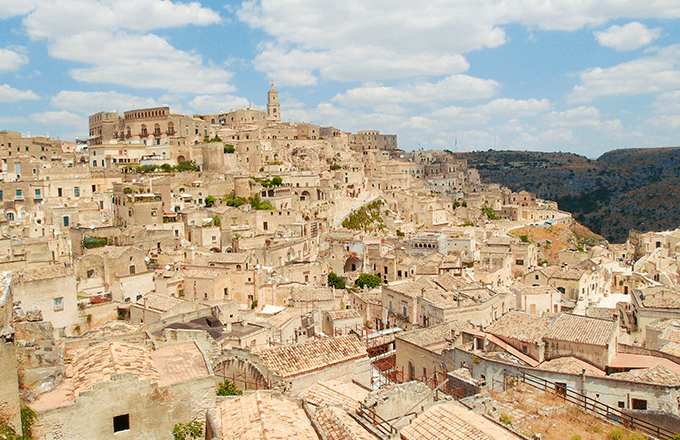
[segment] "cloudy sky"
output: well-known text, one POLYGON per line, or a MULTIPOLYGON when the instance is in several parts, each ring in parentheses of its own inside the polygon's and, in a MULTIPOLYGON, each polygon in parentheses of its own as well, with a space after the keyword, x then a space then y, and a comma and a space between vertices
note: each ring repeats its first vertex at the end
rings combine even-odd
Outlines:
POLYGON ((271 79, 279 90, 283 119, 335 126, 348 132, 371 128, 396 135, 401 149, 446 149, 462 151, 497 149, 572 151, 592 158, 617 147, 680 146, 680 3, 676 0, 430 0, 426 2, 371 0, 253 0, 229 3, 210 1, 184 3, 161 0, 0 0, 0 129, 54 136, 69 140, 87 137, 87 115, 97 112, 169 105, 173 112, 188 114, 227 111, 251 104, 263 109, 271 79))

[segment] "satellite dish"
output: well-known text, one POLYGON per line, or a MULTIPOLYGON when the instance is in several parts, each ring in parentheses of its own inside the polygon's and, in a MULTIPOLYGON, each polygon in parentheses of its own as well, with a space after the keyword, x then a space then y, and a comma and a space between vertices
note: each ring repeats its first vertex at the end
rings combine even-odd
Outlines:
POLYGON ((287 276, 285 279, 286 282, 289 282, 289 278, 287 276))
POLYGON ((165 270, 170 270, 171 268, 171 266, 170 265, 166 265, 165 268, 165 270))
POLYGON ((143 259, 147 262, 151 261, 150 260, 150 259, 148 256, 143 259))
POLYGON ((95 229, 95 226, 94 225, 90 225, 90 229, 93 230, 95 229))
POLYGON ((136 183, 136 179, 132 179, 132 183, 136 183))

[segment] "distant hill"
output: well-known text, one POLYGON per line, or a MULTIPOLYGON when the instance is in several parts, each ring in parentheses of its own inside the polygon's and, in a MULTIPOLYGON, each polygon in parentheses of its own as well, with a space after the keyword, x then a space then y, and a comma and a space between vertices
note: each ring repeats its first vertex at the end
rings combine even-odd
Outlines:
POLYGON ((626 149, 610 151, 593 160, 571 153, 553 153, 510 151, 494 151, 462 153, 450 153, 457 157, 467 159, 470 166, 477 168, 484 183, 499 183, 516 191, 526 190, 534 193, 539 197, 557 201, 560 209, 571 212, 578 221, 612 242, 624 242, 630 229, 645 231, 674 229, 680 225, 680 147, 647 149, 626 149))

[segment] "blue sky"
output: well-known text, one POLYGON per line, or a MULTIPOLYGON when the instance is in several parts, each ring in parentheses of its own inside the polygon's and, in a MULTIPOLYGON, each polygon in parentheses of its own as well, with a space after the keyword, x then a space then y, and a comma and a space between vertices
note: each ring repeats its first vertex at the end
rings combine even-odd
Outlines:
POLYGON ((537 0, 474 1, 432 0, 423 4, 400 0, 348 0, 341 2, 305 0, 258 0, 228 3, 208 1, 184 3, 161 0, 0 0, 0 129, 72 139, 87 137, 87 115, 97 112, 169 105, 173 112, 188 114, 228 111, 250 104, 263 109, 272 78, 280 94, 283 120, 312 122, 351 131, 374 129, 398 135, 399 146, 408 151, 419 148, 465 151, 495 149, 568 151, 594 158, 616 147, 680 146, 680 3, 675 0, 636 1, 628 0, 537 0))

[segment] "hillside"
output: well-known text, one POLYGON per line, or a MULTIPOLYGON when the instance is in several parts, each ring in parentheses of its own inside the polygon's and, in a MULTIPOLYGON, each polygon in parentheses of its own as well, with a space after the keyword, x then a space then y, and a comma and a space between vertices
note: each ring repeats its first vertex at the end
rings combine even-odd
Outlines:
POLYGON ((499 183, 516 191, 526 190, 534 193, 539 197, 557 201, 561 209, 571 212, 578 221, 612 242, 624 242, 630 229, 645 231, 675 229, 680 223, 680 147, 647 149, 627 149, 610 151, 595 160, 569 153, 558 153, 495 151, 463 153, 450 153, 461 159, 467 159, 470 166, 478 169, 484 183, 499 183))

